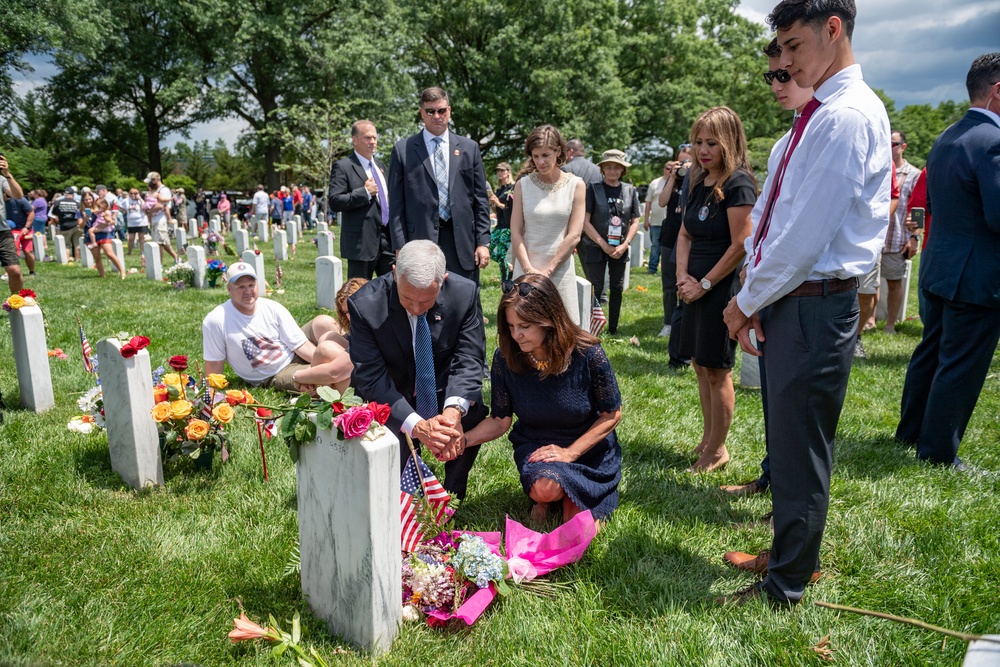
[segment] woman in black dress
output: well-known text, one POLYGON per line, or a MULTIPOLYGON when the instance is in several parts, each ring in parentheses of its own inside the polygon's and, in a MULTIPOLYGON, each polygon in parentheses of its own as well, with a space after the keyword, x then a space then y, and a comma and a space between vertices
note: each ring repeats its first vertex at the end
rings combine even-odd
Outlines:
POLYGON ((524 274, 514 282, 505 281, 497 316, 498 346, 492 365, 492 415, 466 434, 469 448, 506 434, 515 413, 518 418, 509 436, 524 491, 536 502, 530 517, 537 523, 545 519, 551 506, 558 502, 564 522, 584 510, 590 510, 597 521, 607 518, 618 505, 618 485, 621 475, 621 452, 615 430, 621 419, 621 399, 615 375, 598 339, 573 324, 554 283, 540 274, 524 274))
POLYGON ((751 229, 750 214, 756 199, 756 184, 749 165, 746 140, 742 124, 737 114, 727 107, 716 107, 702 113, 692 126, 691 139, 696 160, 690 175, 690 189, 677 242, 677 281, 679 297, 685 304, 681 336, 681 352, 692 359, 697 374, 704 427, 702 439, 694 451, 699 457, 691 470, 695 472, 707 472, 724 466, 730 459, 725 444, 734 411, 735 395, 732 380, 736 343, 730 339, 722 312, 738 290, 737 271, 745 256, 744 243, 751 229))

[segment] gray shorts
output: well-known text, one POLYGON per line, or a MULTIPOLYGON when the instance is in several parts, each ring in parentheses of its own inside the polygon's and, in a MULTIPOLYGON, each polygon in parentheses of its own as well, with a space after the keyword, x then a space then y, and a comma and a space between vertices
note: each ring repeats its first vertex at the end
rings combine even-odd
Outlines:
POLYGON ((859 294, 870 295, 877 295, 880 284, 880 270, 882 253, 878 253, 876 262, 872 270, 866 275, 861 277, 858 292, 859 294))
POLYGON ((296 355, 288 365, 273 376, 261 382, 260 386, 272 388, 279 390, 279 391, 292 392, 296 391, 294 382, 292 379, 293 375, 299 370, 309 368, 311 365, 296 355))
POLYGON ((170 245, 170 241, 168 228, 168 224, 166 220, 161 221, 150 226, 150 240, 155 243, 168 246, 170 245))
POLYGON ((904 279, 906 270, 905 259, 902 252, 895 253, 883 252, 881 259, 882 268, 881 269, 882 275, 886 280, 895 281, 904 279))

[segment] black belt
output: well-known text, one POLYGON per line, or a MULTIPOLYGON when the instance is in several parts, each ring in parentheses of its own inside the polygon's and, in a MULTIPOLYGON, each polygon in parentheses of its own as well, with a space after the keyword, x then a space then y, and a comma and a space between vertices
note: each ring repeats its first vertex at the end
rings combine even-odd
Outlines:
POLYGON ((823 296, 847 291, 858 288, 859 284, 859 279, 855 277, 843 279, 828 279, 804 282, 798 287, 790 292, 788 296, 802 297, 803 296, 823 296))

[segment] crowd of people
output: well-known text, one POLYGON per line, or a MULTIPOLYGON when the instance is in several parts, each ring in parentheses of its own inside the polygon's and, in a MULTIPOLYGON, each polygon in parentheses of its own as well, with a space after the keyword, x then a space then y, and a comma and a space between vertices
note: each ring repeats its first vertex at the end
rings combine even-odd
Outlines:
MULTIPOLYGON (((327 196, 330 210, 342 213, 340 248, 350 278, 337 298, 338 318, 321 315, 300 328, 281 305, 261 297, 256 272, 240 262, 227 272, 228 301, 206 316, 203 327, 205 371, 221 373, 226 363, 247 383, 298 392, 351 385, 365 399, 390 405, 389 428, 445 462, 445 489, 463 499, 480 445, 508 434, 524 492, 533 500, 532 519, 542 521, 555 509, 564 521, 587 509, 601 522, 617 508, 622 456, 615 429, 622 419, 622 400, 615 375, 598 338, 580 327, 574 253, 598 301, 608 303, 608 332, 617 332, 629 250, 641 223, 655 242, 647 270, 662 273, 664 335, 671 366, 694 368, 703 420, 702 436, 692 453, 694 474, 718 470, 731 459, 725 444, 736 406, 732 375, 737 346, 759 363, 767 451, 760 478, 722 489, 735 494, 772 493, 773 547, 759 554, 729 552, 725 561, 764 578, 717 602, 724 605, 763 598, 777 605, 794 605, 821 573, 819 554, 827 517, 835 435, 861 333, 874 326, 869 288, 878 284, 880 267, 888 283, 886 331, 892 334, 900 306, 905 262, 924 243, 919 282, 924 333, 907 372, 897 437, 928 462, 965 468, 957 453, 1000 335, 1000 52, 978 57, 967 76, 971 110, 937 140, 922 172, 905 161, 906 132, 890 127, 884 104, 865 82, 850 47, 856 13, 853 0, 781 0, 767 19, 777 34, 765 50, 764 80, 784 109, 796 111, 791 129, 773 146, 764 183, 756 182, 740 117, 726 106, 705 110, 641 202, 624 151, 606 150, 597 164, 587 159, 581 139, 565 139, 553 125, 540 125, 526 138, 523 165, 515 176, 509 163, 499 163, 497 190, 489 188, 478 143, 450 131, 451 103, 443 88, 427 88, 419 98, 423 129, 393 145, 388 167, 377 157, 378 135, 374 122, 360 119, 351 126, 352 154, 333 165, 327 196), (496 312, 498 348, 488 364, 478 277, 492 259, 499 265, 502 295, 496 312), (482 399, 484 375, 492 381, 489 410, 482 399), (933 206, 935 234, 927 240, 933 206)), ((77 200, 70 190, 49 204, 40 191, 43 216, 52 215, 68 238, 86 229, 97 260, 114 211, 125 210, 130 234, 148 234, 164 248, 172 195, 151 172, 146 193, 130 192, 124 202, 100 187, 77 200)), ((314 203, 307 188, 268 194, 259 185, 250 215, 254 224, 282 224, 314 203)), ((0 156, 0 188, 14 201, 24 194, 0 156)), ((5 268, 11 252, 0 236, 5 268)), ((401 445, 401 466, 410 453, 401 445)))

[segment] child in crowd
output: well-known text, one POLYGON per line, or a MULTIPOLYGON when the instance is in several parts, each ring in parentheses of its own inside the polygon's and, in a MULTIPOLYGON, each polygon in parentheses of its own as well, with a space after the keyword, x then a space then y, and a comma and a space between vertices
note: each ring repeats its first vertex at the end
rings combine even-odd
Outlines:
POLYGON ((116 222, 116 216, 105 199, 97 198, 87 226, 86 231, 89 241, 87 245, 93 254, 97 270, 102 278, 106 277, 103 262, 101 256, 101 248, 112 264, 119 272, 121 279, 125 279, 125 268, 114 251, 112 240, 115 234, 116 222))

